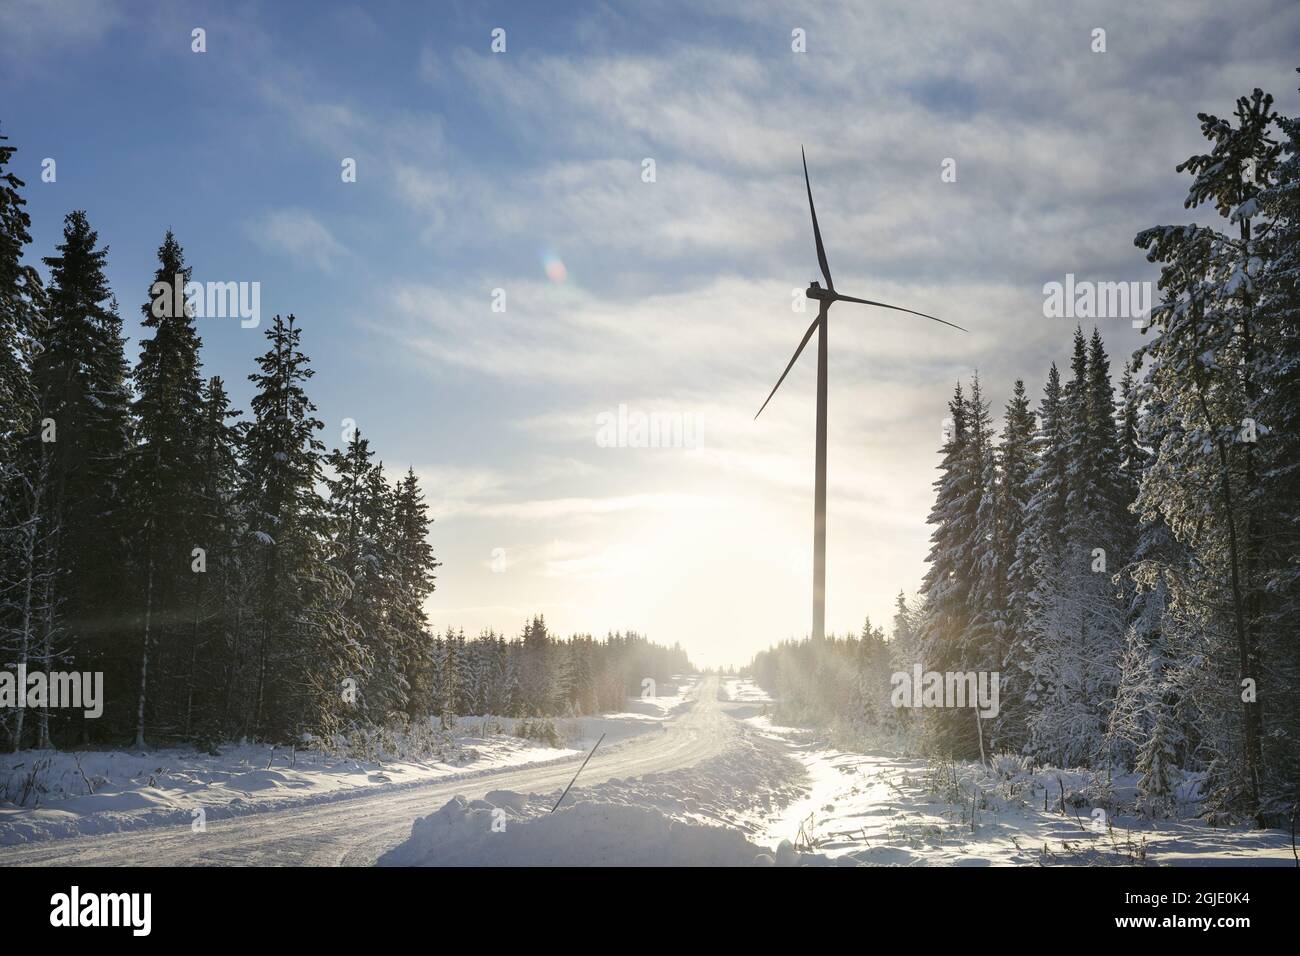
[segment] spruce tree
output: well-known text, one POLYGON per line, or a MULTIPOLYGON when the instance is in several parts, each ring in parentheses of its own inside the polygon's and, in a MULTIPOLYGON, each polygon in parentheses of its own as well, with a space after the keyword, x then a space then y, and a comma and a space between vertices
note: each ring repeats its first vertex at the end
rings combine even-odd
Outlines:
POLYGON ((1034 448, 1035 422, 1023 381, 1018 379, 1004 413, 1003 428, 997 452, 999 479, 995 498, 997 539, 994 546, 1003 582, 1003 592, 995 625, 996 642, 1000 653, 999 665, 1001 706, 991 737, 992 749, 1020 750, 1027 738, 1025 697, 1028 687, 1029 658, 1024 638, 1028 624, 1029 602, 1034 582, 1028 568, 1018 561, 1032 487, 1031 479, 1037 464, 1034 448))
MULTIPOLYGON (((399 646, 399 659, 409 689, 408 712, 412 715, 430 712, 432 698, 426 669, 421 666, 427 652, 429 637, 425 602, 435 588, 435 570, 439 565, 428 539, 429 513, 414 470, 409 468, 395 492, 392 548, 397 589, 391 619, 399 646)), ((504 656, 504 646, 499 653, 504 656)))
MULTIPOLYGON (((129 681, 122 665, 121 627, 128 610, 121 597, 128 592, 125 566, 126 496, 124 480, 129 421, 129 396, 120 319, 104 271, 108 248, 102 248, 83 211, 65 216, 63 238, 56 255, 43 259, 50 271, 48 319, 40 331, 33 371, 42 429, 28 438, 30 473, 42 472, 49 477, 45 511, 49 536, 43 560, 51 587, 41 628, 40 656, 47 671, 58 660, 75 661, 81 669, 104 671, 107 686, 126 687, 129 681)), ((48 709, 39 713, 39 746, 51 746, 48 709)), ((105 704, 108 726, 125 718, 114 698, 105 704)), ((82 735, 91 729, 82 723, 82 735)))
POLYGON ((193 649, 185 646, 194 633, 185 625, 192 599, 191 565, 203 477, 201 450, 199 443, 202 383, 199 370, 199 339, 182 291, 191 276, 181 247, 169 230, 157 252, 159 262, 148 300, 142 307, 144 330, 154 333, 142 340, 139 360, 135 369, 134 438, 127 465, 127 489, 130 517, 129 545, 141 590, 137 598, 140 638, 135 747, 144 749, 146 709, 155 688, 167 688, 167 668, 190 658, 193 649), (156 676, 151 688, 149 674, 151 665, 156 676))
MULTIPOLYGON (((16 666, 26 665, 40 647, 38 631, 45 614, 45 600, 51 593, 53 569, 44 559, 51 537, 48 463, 42 458, 24 460, 22 449, 36 428, 37 397, 31 367, 44 318, 45 294, 38 273, 24 259, 31 225, 20 190, 24 183, 8 167, 16 150, 0 135, 0 647, 16 666)), ((16 708, 12 728, 6 723, 15 751, 21 747, 24 734, 25 708, 16 708)))
POLYGON ((37 405, 31 374, 31 365, 45 305, 45 292, 35 268, 24 261, 26 248, 31 242, 29 217, 20 190, 25 184, 8 168, 17 149, 7 144, 7 137, 0 135, 0 480, 8 481, 17 463, 17 446, 21 437, 30 434, 37 405))
POLYGON ((1031 669, 1045 694, 1030 722, 1037 754, 1067 764, 1089 764, 1104 747, 1105 729, 1118 680, 1116 665, 1123 645, 1123 605, 1115 579, 1128 549, 1118 437, 1108 357, 1096 330, 1088 341, 1079 328, 1075 329, 1072 376, 1061 394, 1065 417, 1063 522, 1053 561, 1040 563, 1036 583, 1034 630, 1036 644, 1031 669))
POLYGON ((1279 690, 1300 686, 1300 641, 1296 635, 1296 622, 1300 620, 1300 119, 1278 116, 1282 154, 1272 181, 1257 194, 1259 216, 1267 225, 1260 240, 1264 263, 1259 275, 1257 321, 1268 343, 1261 356, 1259 421, 1256 425, 1258 484, 1250 505, 1267 531, 1259 536, 1261 660, 1269 693, 1268 719, 1277 731, 1263 736, 1261 754, 1272 799, 1285 809, 1286 791, 1281 781, 1300 779, 1300 697, 1279 690))
POLYGON ((967 471, 969 435, 967 403, 960 381, 949 404, 946 440, 942 449, 941 476, 934 483, 936 500, 927 521, 935 528, 931 535, 932 546, 928 556, 929 567, 922 583, 924 602, 919 630, 923 666, 934 668, 936 658, 946 655, 946 648, 954 643, 968 624, 968 595, 971 578, 965 547, 973 531, 973 522, 965 506, 971 493, 970 477, 967 471))
POLYGON ((1211 799, 1216 808, 1263 822, 1274 773, 1263 764, 1264 720, 1259 697, 1268 697, 1261 647, 1268 636, 1264 613, 1264 513, 1260 497, 1260 465, 1247 423, 1260 421, 1262 392, 1271 364, 1264 344, 1277 340, 1268 309, 1260 309, 1257 284, 1269 247, 1255 227, 1261 192, 1275 180, 1281 148, 1272 136, 1275 119, 1271 98, 1259 91, 1238 100, 1233 120, 1199 113, 1202 134, 1213 144, 1209 152, 1191 157, 1177 168, 1194 176, 1185 205, 1190 208, 1209 203, 1236 228, 1236 236, 1203 226, 1158 226, 1139 233, 1134 242, 1162 267, 1159 283, 1162 295, 1152 339, 1138 354, 1146 363, 1144 386, 1149 412, 1167 436, 1138 496, 1144 519, 1159 515, 1195 557, 1174 612, 1197 623, 1203 636, 1204 682, 1195 695, 1214 714, 1238 712, 1237 728, 1211 716, 1202 726, 1205 750, 1211 754, 1211 799))
MULTIPOLYGON (((930 566, 923 584, 925 607, 921 629, 925 669, 938 671, 994 670, 996 665, 989 665, 994 652, 986 607, 989 596, 978 588, 981 562, 986 556, 987 523, 980 520, 988 471, 986 464, 991 456, 988 409, 976 379, 969 399, 965 398, 959 384, 950 405, 951 434, 945 445, 941 477, 935 484, 939 492, 928 522, 936 526, 931 538, 930 566)), ((942 709, 926 713, 927 735, 933 745, 945 753, 966 757, 979 756, 979 739, 971 713, 954 713, 942 709)))
POLYGON ((189 590, 188 653, 183 684, 185 695, 182 734, 208 744, 237 730, 229 709, 239 679, 245 636, 242 625, 248 570, 243 559, 244 522, 239 502, 240 484, 241 427, 231 422, 240 412, 233 410, 222 379, 215 375, 204 384, 195 437, 200 463, 200 482, 192 513, 192 542, 189 590))
POLYGON ((256 677, 249 727, 265 737, 281 739, 301 729, 324 733, 335 727, 343 712, 342 681, 357 680, 368 668, 365 650, 350 629, 343 606, 348 594, 347 581, 325 560, 328 525, 324 504, 314 489, 321 477, 321 443, 316 434, 322 426, 304 389, 313 372, 300 347, 301 330, 291 314, 287 320, 276 315, 266 332, 270 349, 257 360, 260 371, 249 377, 258 389, 250 404, 254 416, 245 438, 247 479, 242 498, 255 548, 252 554, 257 593, 254 622, 256 677))
POLYGON ((1022 676, 1023 696, 1012 704, 1020 706, 1030 738, 1025 748, 1040 756, 1053 747, 1033 725, 1047 704, 1053 679, 1045 666, 1050 659, 1045 644, 1054 619, 1065 547, 1069 465, 1067 405, 1055 362, 1050 367, 1039 412, 1034 444, 1037 464, 1029 480, 1029 494, 1025 511, 1024 528, 1017 545, 1017 558, 1011 574, 1032 582, 1027 598, 1024 627, 1009 651, 1010 659, 1028 671, 1022 676))

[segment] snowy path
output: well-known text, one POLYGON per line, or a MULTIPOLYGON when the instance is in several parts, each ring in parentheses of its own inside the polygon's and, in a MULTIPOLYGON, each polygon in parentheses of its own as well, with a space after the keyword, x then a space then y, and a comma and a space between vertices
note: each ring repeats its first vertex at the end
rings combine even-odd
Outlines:
MULTIPOLYGON (((473 799, 500 789, 522 792, 559 792, 569 782, 582 758, 512 769, 455 780, 437 781, 397 791, 209 822, 206 833, 193 833, 186 824, 0 848, 0 866, 45 865, 304 865, 309 866, 368 865, 409 836, 413 819, 436 810, 457 794, 473 799)), ((716 679, 705 679, 696 690, 693 706, 664 724, 664 731, 644 734, 596 754, 581 775, 580 784, 591 785, 612 779, 640 776, 685 768, 725 751, 739 732, 736 722, 718 705, 716 679)))

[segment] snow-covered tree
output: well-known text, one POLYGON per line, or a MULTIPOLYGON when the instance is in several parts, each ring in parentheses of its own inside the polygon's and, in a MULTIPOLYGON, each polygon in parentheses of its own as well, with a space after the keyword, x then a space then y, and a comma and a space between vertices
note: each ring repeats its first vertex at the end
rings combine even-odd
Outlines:
POLYGON ((257 678, 250 718, 251 729, 274 738, 301 729, 330 730, 342 714, 344 701, 338 689, 345 679, 357 680, 368 670, 367 654, 350 627, 343 607, 349 592, 346 579, 326 562, 327 514, 315 487, 321 479, 321 444, 316 434, 322 426, 303 387, 313 372, 299 345, 301 330, 292 314, 286 320, 276 315, 266 333, 270 348, 257 360, 260 371, 249 377, 258 389, 250 404, 254 417, 245 437, 247 479, 244 489, 244 504, 248 517, 257 592, 254 620, 249 623, 256 637, 257 678))

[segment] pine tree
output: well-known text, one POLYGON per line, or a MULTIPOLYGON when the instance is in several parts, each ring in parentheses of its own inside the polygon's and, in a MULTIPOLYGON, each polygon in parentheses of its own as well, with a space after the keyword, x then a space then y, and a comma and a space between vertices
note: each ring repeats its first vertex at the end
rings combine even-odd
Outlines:
MULTIPOLYGON (((43 558, 52 593, 46 599, 39 654, 47 671, 57 659, 75 660, 82 669, 105 671, 108 686, 124 686, 116 640, 120 619, 119 597, 127 589, 124 563, 124 468, 128 437, 128 389, 120 320, 103 271, 107 256, 83 211, 67 215, 58 255, 43 259, 50 270, 49 320, 40 330, 33 373, 42 423, 41 433, 29 437, 29 472, 48 475, 48 492, 44 509, 49 537, 43 558)), ((39 713, 39 746, 51 746, 48 709, 39 713)))
POLYGON ((440 671, 441 704, 439 709, 442 727, 449 730, 454 728, 458 702, 462 693, 462 656, 463 635, 454 635, 448 630, 442 649, 443 654, 440 671))
POLYGON ((1281 148, 1270 136, 1276 117, 1269 97, 1259 91, 1238 100, 1234 122, 1199 113, 1203 135, 1214 144, 1209 153, 1193 156, 1177 167, 1195 176, 1185 204, 1189 208, 1208 202, 1239 228, 1236 237, 1201 226, 1162 226, 1142 231, 1134 240, 1161 269, 1162 303, 1155 312, 1158 334, 1138 353, 1148 363, 1145 384, 1149 410, 1167 436, 1138 496, 1144 518, 1162 516, 1176 538, 1195 554, 1189 586, 1175 612, 1198 620, 1203 628, 1207 679, 1197 698, 1239 713, 1239 734, 1217 720, 1204 726, 1206 749, 1216 755, 1211 770, 1214 804, 1262 822, 1269 771, 1263 764, 1264 717, 1257 697, 1242 691, 1244 685, 1266 679, 1261 664, 1263 590, 1259 470, 1254 441, 1246 440, 1246 421, 1260 421, 1261 387, 1270 363, 1259 343, 1274 340, 1267 310, 1258 309, 1258 267, 1269 250, 1253 228, 1262 187, 1275 180, 1281 148))
POLYGON ((1162 710, 1157 714, 1151 734, 1139 752, 1136 769, 1140 775, 1138 808, 1153 816, 1163 815, 1168 812, 1173 803, 1174 775, 1178 745, 1181 735, 1168 710, 1162 710))
POLYGON ((991 749, 1017 751, 1023 747, 1027 739, 1025 695, 1028 688, 1029 653, 1025 640, 1033 582, 1029 569, 1020 560, 1020 543, 1025 531, 1034 471, 1037 465, 1034 445, 1036 424, 1023 381, 1018 379, 1004 414, 1003 429, 997 453, 999 480, 996 495, 997 563, 1004 583, 1000 609, 995 622, 996 641, 1001 655, 999 666, 1001 703, 999 716, 990 736, 991 749))
POLYGON ((994 671, 998 669, 1003 655, 1001 640, 1006 611, 1007 567, 1003 560, 999 470, 992 434, 989 406, 983 397, 982 387, 977 374, 972 381, 968 412, 967 472, 970 488, 967 508, 973 515, 970 537, 965 546, 974 584, 968 595, 968 627, 962 637, 961 670, 994 671))
POLYGON ((16 149, 6 144, 7 137, 0 135, 0 479, 7 481, 17 462, 17 445, 21 436, 30 434, 37 405, 35 389, 31 379, 31 365, 45 305, 45 292, 36 270, 24 261, 25 249, 31 242, 29 217, 20 190, 25 184, 8 168, 16 149))
MULTIPOLYGON (((392 532, 393 536, 394 572, 398 585, 391 621, 400 645, 400 661, 410 693, 408 712, 413 716, 430 711, 432 698, 426 670, 421 665, 427 651, 429 636, 425 602, 435 588, 434 570, 440 565, 428 540, 428 529, 431 519, 414 470, 409 468, 396 490, 392 532)), ((504 656, 504 647, 500 647, 498 655, 504 656)))
POLYGON ((1031 583, 1025 608, 1025 624, 1008 654, 1025 671, 1021 677, 1024 695, 1011 703, 1013 707, 1019 705, 1031 738, 1026 748, 1041 754, 1048 746, 1035 738, 1029 719, 1043 712, 1051 682, 1051 676, 1043 665, 1050 658, 1044 646, 1054 613, 1064 552, 1068 493, 1068 423, 1065 397, 1055 363, 1050 366, 1039 413, 1034 443, 1037 464, 1030 478, 1023 530, 1017 545, 1017 558, 1010 574, 1031 583))
POLYGON ((241 428, 228 420, 237 418, 221 377, 214 376, 204 384, 195 436, 200 464, 200 482, 192 513, 192 540, 198 552, 191 551, 190 611, 187 622, 189 655, 183 684, 186 695, 181 733, 209 744, 227 733, 235 733, 230 711, 232 696, 240 679, 239 664, 243 660, 244 632, 240 625, 244 609, 243 596, 247 590, 247 570, 240 545, 245 533, 243 515, 239 507, 241 428))
POLYGON ((1076 328, 1071 379, 1061 394, 1066 421, 1064 452, 1064 520, 1053 561, 1040 563, 1037 576, 1034 625, 1036 646, 1031 669, 1046 694, 1030 721, 1036 754, 1067 764, 1090 764, 1103 748, 1109 711, 1119 679, 1116 665, 1123 646, 1123 605, 1115 579, 1129 548, 1125 517, 1124 484, 1120 470, 1119 437, 1107 354, 1095 329, 1090 342, 1076 328))
POLYGON ((963 507, 970 494, 969 476, 966 471, 968 435, 968 407, 960 381, 949 404, 946 441, 942 449, 941 476, 934 484, 937 494, 927 522, 936 528, 931 535, 932 546, 928 557, 929 567, 922 584, 924 603, 920 625, 920 643, 925 666, 934 667, 933 655, 942 654, 944 645, 952 642, 966 628, 968 608, 967 596, 971 578, 964 548, 974 530, 971 516, 963 507))
POLYGON ((856 657, 857 686, 853 688, 852 707, 856 715, 855 737, 861 741, 899 742, 906 723, 904 718, 891 704, 892 676, 898 666, 894 655, 882 628, 873 626, 868 616, 856 642, 856 651, 850 650, 856 657))
MULTIPOLYGON (((158 266, 149 301, 142 306, 143 326, 154 334, 144 339, 133 377, 138 394, 132 406, 135 435, 127 465, 127 491, 131 524, 130 548, 143 590, 139 596, 141 640, 135 748, 145 748, 146 707, 150 698, 149 669, 165 677, 168 654, 188 659, 191 650, 180 645, 193 631, 184 625, 191 592, 190 567, 202 478, 201 449, 198 442, 202 384, 199 371, 200 342, 182 292, 190 276, 182 248, 169 230, 158 250, 158 266)), ((154 679, 159 688, 168 683, 154 679)))
MULTIPOLYGON (((991 452, 988 411, 976 378, 969 401, 964 396, 959 384, 950 405, 952 429, 945 447, 941 478, 935 484, 938 494, 928 522, 936 526, 931 538, 930 567, 923 582, 925 605, 921 629, 925 669, 938 671, 995 670, 996 664, 989 665, 995 654, 984 606, 988 596, 979 591, 980 565, 986 554, 987 523, 979 520, 991 452)), ((942 752, 966 757, 979 756, 979 742, 971 715, 940 710, 927 712, 927 738, 942 752)))
POLYGON ((335 476, 325 478, 328 494, 326 507, 331 545, 329 563, 337 572, 346 592, 342 602, 342 613, 351 639, 367 648, 367 670, 362 674, 363 700, 367 719, 380 724, 407 708, 405 677, 397 663, 388 619, 392 600, 392 563, 386 526, 390 516, 392 495, 366 439, 357 430, 352 436, 346 451, 336 450, 324 459, 335 476))
POLYGON ((545 716, 553 713, 555 702, 558 696, 553 674, 552 643, 542 615, 533 617, 524 627, 520 674, 521 705, 526 716, 545 716))
POLYGON ((564 693, 569 713, 576 715, 593 712, 596 708, 595 695, 595 679, 593 667, 594 645, 589 635, 569 641, 566 648, 567 656, 564 678, 564 693))
POLYGON ((922 662, 919 644, 918 625, 919 612, 909 601, 901 589, 895 599, 895 612, 892 622, 891 645, 899 666, 903 668, 910 668, 912 664, 922 662))
MULTIPOLYGON (((48 512, 49 477, 47 460, 23 461, 21 454, 23 442, 33 433, 37 401, 31 366, 44 319, 45 293, 35 269, 23 261, 30 240, 30 221, 20 189, 24 184, 8 167, 16 150, 0 135, 0 646, 15 665, 26 665, 39 646, 38 630, 46 610, 43 600, 51 593, 53 569, 43 558, 51 541, 51 517, 48 512)), ((12 727, 4 723, 16 751, 22 745, 25 707, 14 711, 12 727)))
POLYGON ((335 726, 342 712, 341 682, 367 672, 366 652, 352 631, 342 608, 348 592, 347 582, 326 562, 327 516, 315 488, 321 477, 321 443, 315 434, 322 426, 303 387, 313 373, 299 346, 301 330, 291 314, 286 321, 277 314, 266 332, 271 348, 257 360, 260 372, 249 377, 258 389, 250 404, 254 417, 245 437, 247 478, 243 498, 251 536, 258 546, 253 555, 257 588, 254 628, 257 678, 249 725, 265 737, 282 738, 299 728, 323 733, 335 726))
POLYGON ((1259 536, 1260 588, 1258 593, 1261 660, 1270 694, 1269 721, 1277 730, 1262 737, 1261 756, 1267 773, 1266 784, 1285 808, 1286 793, 1281 781, 1300 779, 1300 702, 1295 694, 1276 691, 1300 685, 1300 640, 1296 639, 1296 621, 1300 619, 1300 119, 1279 116, 1282 156, 1272 181, 1257 194, 1258 216, 1266 225, 1259 230, 1264 264, 1259 274, 1257 320, 1267 346, 1261 357, 1257 458, 1258 484, 1250 505, 1267 531, 1259 536))

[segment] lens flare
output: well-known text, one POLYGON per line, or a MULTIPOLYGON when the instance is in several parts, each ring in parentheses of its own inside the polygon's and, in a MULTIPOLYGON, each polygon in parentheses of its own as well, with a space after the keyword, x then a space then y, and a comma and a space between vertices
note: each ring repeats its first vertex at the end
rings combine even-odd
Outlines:
POLYGON ((554 283, 563 283, 567 278, 567 269, 558 254, 550 250, 545 250, 541 257, 545 273, 550 281, 554 283))

